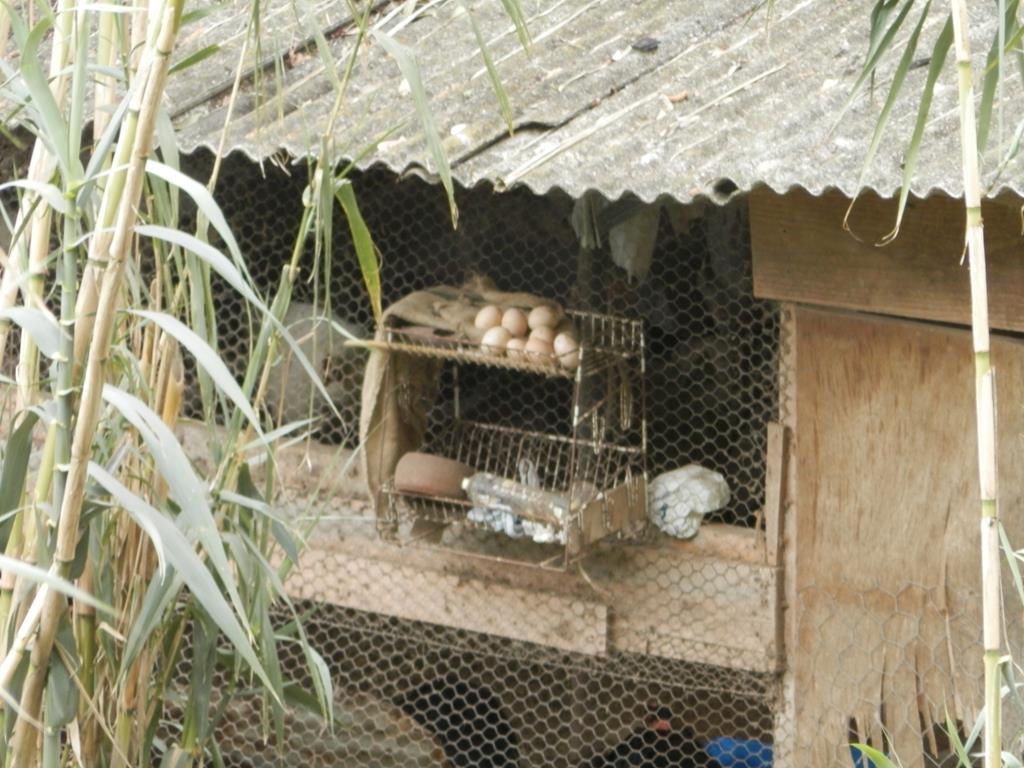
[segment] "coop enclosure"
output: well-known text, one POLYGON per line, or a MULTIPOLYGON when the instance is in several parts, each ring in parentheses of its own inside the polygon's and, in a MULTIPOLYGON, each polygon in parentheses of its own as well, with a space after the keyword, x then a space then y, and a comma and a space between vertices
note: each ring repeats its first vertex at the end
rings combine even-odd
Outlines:
MULTIPOLYGON (((331 664, 343 708, 369 713, 383 701, 427 730, 450 765, 483 766, 743 765, 730 756, 749 748, 769 750, 777 727, 776 568, 763 560, 767 425, 778 418, 779 311, 776 304, 753 299, 746 204, 657 204, 650 268, 617 266, 607 243, 583 250, 572 222, 576 201, 556 191, 541 196, 524 189, 500 194, 486 186, 458 190, 460 227, 452 230, 444 196, 435 185, 377 167, 353 176, 360 207, 380 252, 385 308, 413 291, 486 277, 500 289, 535 294, 578 314, 637 327, 638 377, 629 406, 615 390, 612 418, 636 441, 645 428, 646 450, 636 471, 650 478, 693 462, 722 473, 731 491, 727 506, 708 515, 696 543, 677 542, 649 527, 605 540, 581 562, 552 572, 542 565, 559 559, 559 546, 511 538, 444 513, 393 519, 399 538, 383 534, 348 453, 356 444, 365 351, 353 350, 329 371, 342 418, 324 413, 302 460, 282 459, 282 503, 320 519, 291 591, 315 607, 311 635, 331 664)), ((453 413, 479 442, 479 424, 497 425, 502 440, 487 443, 497 456, 534 456, 542 466, 560 466, 560 442, 572 438, 572 375, 528 376, 511 367, 459 365, 441 365, 437 392, 427 415, 426 448, 449 445, 453 413)), ((306 179, 300 168, 256 164, 236 155, 227 158, 217 196, 260 288, 272 291, 293 244, 306 179)), ((335 219, 329 291, 310 242, 293 302, 323 306, 356 335, 371 335, 373 320, 344 219, 335 219)), ((351 739, 325 739, 317 765, 387 765, 410 755, 353 715, 351 739)), ((244 360, 250 333, 241 302, 227 286, 218 286, 219 340, 230 360, 244 360)), ((611 203, 602 214, 611 222, 635 214, 638 200, 611 203)), ((189 173, 203 179, 212 159, 202 151, 186 159, 189 173)), ((314 755, 312 732, 289 746, 314 755)), ((228 738, 243 764, 242 731, 228 738)), ((602 379, 587 391, 598 400, 610 386, 602 379)))

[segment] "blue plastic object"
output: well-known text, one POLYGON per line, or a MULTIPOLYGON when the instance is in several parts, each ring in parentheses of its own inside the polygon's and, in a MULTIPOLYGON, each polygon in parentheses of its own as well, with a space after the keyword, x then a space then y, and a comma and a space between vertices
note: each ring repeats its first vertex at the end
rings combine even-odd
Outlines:
POLYGON ((708 742, 705 749, 708 755, 717 761, 721 768, 771 768, 773 761, 773 754, 771 746, 757 740, 746 740, 727 737, 719 737, 708 742))

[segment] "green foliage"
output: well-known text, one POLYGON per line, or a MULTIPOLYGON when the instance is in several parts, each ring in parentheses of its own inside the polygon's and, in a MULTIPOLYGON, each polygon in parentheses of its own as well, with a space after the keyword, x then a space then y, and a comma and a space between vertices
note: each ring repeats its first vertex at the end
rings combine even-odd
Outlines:
MULTIPOLYGON (((12 329, 20 330, 18 379, 5 387, 16 414, 3 445, 0 494, 0 766, 146 765, 189 766, 223 763, 216 741, 217 726, 237 696, 257 697, 267 738, 282 739, 286 706, 313 708, 333 727, 331 670, 310 643, 283 581, 300 558, 306 531, 277 507, 274 471, 275 451, 309 436, 310 420, 278 425, 261 401, 271 365, 287 350, 329 403, 327 389, 283 323, 308 243, 316 242, 318 288, 331 285, 331 225, 337 210, 346 217, 368 298, 377 320, 382 316, 379 254, 359 208, 348 166, 337 170, 334 131, 364 36, 372 34, 394 58, 412 90, 412 102, 457 222, 453 183, 413 51, 371 24, 371 4, 348 3, 356 41, 342 70, 315 15, 295 6, 336 94, 336 104, 310 167, 304 213, 275 291, 264 293, 255 285, 244 255, 215 199, 216 171, 207 184, 181 172, 173 124, 163 107, 163 78, 191 77, 197 64, 223 51, 214 43, 179 59, 171 55, 180 28, 198 23, 219 7, 186 8, 183 0, 128 6, 58 2, 34 5, 31 24, 25 7, 0 4, 21 55, 15 64, 0 60, 0 99, 36 142, 26 176, 3 186, 21 195, 16 217, 0 211, 13 241, 1 279, 15 301, 0 305, 0 363, 12 329), (218 342, 214 275, 241 297, 253 339, 240 382, 227 366, 218 342), (184 394, 184 353, 195 362, 210 454, 197 463, 177 438, 184 394), (82 145, 82 128, 92 119, 97 129, 91 144, 82 145), (183 206, 198 212, 195 228, 184 226, 183 206), (46 45, 55 51, 49 73, 41 64, 46 45), (299 666, 282 663, 284 647, 299 666)), ((236 77, 262 59, 262 3, 252 3, 236 77)), ((511 129, 511 108, 484 41, 473 23, 502 113, 511 129)), ((501 0, 525 47, 530 38, 517 0, 501 0)), ((357 161, 372 153, 390 131, 343 154, 357 161)))

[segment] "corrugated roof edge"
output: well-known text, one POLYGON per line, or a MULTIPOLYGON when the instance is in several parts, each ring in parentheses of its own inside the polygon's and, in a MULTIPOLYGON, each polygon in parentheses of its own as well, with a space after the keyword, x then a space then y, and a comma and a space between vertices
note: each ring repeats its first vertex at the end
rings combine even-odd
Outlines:
MULTIPOLYGON (((668 191, 649 198, 639 195, 628 188, 590 187, 580 190, 556 184, 541 188, 525 180, 518 181, 510 188, 505 188, 499 179, 480 179, 467 183, 455 167, 452 171, 453 181, 464 190, 475 190, 482 187, 500 193, 524 188, 537 195, 561 194, 571 198, 576 198, 590 192, 598 192, 611 202, 630 196, 648 204, 670 200, 680 204, 709 202, 718 205, 725 204, 736 196, 749 194, 756 190, 767 190, 780 195, 803 192, 817 198, 837 191, 848 199, 854 196, 853 185, 831 184, 812 187, 798 183, 779 188, 762 181, 744 188, 725 177, 716 180, 706 191, 683 195, 668 191)), ((431 183, 440 183, 435 174, 416 162, 399 169, 382 160, 378 159, 368 163, 359 163, 355 166, 363 171, 384 169, 398 176, 415 175, 431 183)), ((305 154, 283 144, 273 153, 261 153, 254 147, 239 143, 229 149, 229 154, 238 153, 253 162, 264 162, 279 153, 285 153, 288 164, 297 164, 305 154)), ((962 196, 961 191, 933 185, 926 190, 915 189, 912 185, 910 195, 915 200, 926 200, 934 196, 957 198, 962 196)), ((986 199, 997 199, 1009 195, 1019 199, 1024 198, 1024 185, 1003 184, 985 195, 986 199)), ((867 184, 858 190, 857 194, 869 193, 884 199, 894 199, 900 192, 899 188, 884 190, 867 184)), ((182 153, 189 154, 201 149, 214 153, 218 148, 212 142, 201 141, 179 148, 182 153)), ((351 158, 339 157, 337 164, 351 162, 351 158)))

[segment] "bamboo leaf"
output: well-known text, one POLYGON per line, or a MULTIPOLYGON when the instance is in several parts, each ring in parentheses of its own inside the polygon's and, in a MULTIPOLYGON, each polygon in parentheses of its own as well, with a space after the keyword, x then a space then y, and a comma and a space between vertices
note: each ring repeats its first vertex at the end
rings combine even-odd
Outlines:
POLYGON ((302 428, 315 422, 317 418, 308 418, 286 424, 251 440, 238 449, 240 453, 245 453, 256 449, 267 450, 271 447, 274 442, 293 433, 302 428))
POLYGON ((336 184, 336 196, 347 218, 361 272, 366 286, 375 320, 379 327, 382 323, 382 307, 380 275, 376 249, 369 230, 361 214, 351 183, 343 179, 336 184))
POLYGON ((27 38, 21 57, 20 67, 23 79, 29 93, 33 107, 41 122, 42 131, 39 135, 57 159, 66 178, 80 178, 82 173, 72 173, 72 160, 68 152, 68 138, 67 126, 39 64, 39 45, 51 26, 49 19, 45 19, 34 26, 27 38))
POLYGON ((239 616, 245 613, 217 526, 209 505, 207 493, 171 429, 141 400, 111 385, 106 385, 103 390, 103 399, 118 410, 137 431, 145 443, 159 471, 167 482, 170 495, 181 511, 181 524, 187 535, 198 540, 226 589, 239 616))
POLYGON ((171 603, 177 598, 185 582, 180 571, 172 570, 164 575, 156 574, 149 584, 140 610, 131 626, 125 645, 123 655, 125 668, 134 661, 154 631, 161 625, 161 621, 171 603))
MULTIPOLYGON (((232 643, 252 670, 270 688, 270 682, 252 647, 246 634, 212 575, 195 550, 184 532, 164 515, 149 506, 144 515, 148 527, 155 529, 169 565, 187 586, 196 602, 232 643)), ((171 586, 175 580, 170 572, 154 577, 161 586, 152 592, 152 598, 147 594, 153 616, 159 615, 155 608, 168 603, 170 598, 165 586, 171 586)), ((90 472, 119 502, 127 489, 97 465, 90 465, 90 472)), ((132 510, 137 512, 148 506, 140 499, 141 504, 132 502, 132 510)), ((140 638, 129 644, 133 652, 143 644, 140 638)), ((221 546, 219 536, 216 543, 221 546)))
POLYGON ((868 77, 873 75, 883 54, 889 49, 896 34, 904 22, 915 0, 905 0, 903 8, 892 23, 886 26, 890 13, 898 3, 897 0, 878 1, 872 14, 871 42, 865 63, 847 98, 836 117, 831 130, 835 130, 850 107, 868 77))
POLYGON ((185 70, 197 64, 215 54, 221 50, 221 46, 216 44, 211 44, 193 53, 172 65, 167 74, 174 74, 185 70))
POLYGON ((42 354, 50 359, 56 359, 60 352, 61 340, 64 333, 54 317, 46 311, 40 309, 20 306, 0 310, 0 320, 7 320, 12 321, 21 327, 32 339, 42 354))
POLYGON ((146 162, 146 172, 180 189, 190 197, 200 212, 214 228, 230 252, 239 275, 245 279, 247 286, 252 286, 252 279, 238 244, 222 210, 206 187, 187 175, 169 166, 151 159, 146 162))
POLYGON ((167 562, 159 528, 153 523, 153 519, 160 516, 159 512, 147 502, 133 492, 97 463, 89 462, 89 475, 104 488, 129 515, 150 539, 158 560, 158 574, 162 580, 166 572, 167 562))
POLYGON ((136 231, 139 235, 160 239, 180 246, 193 253, 206 263, 265 317, 289 347, 294 360, 298 362, 336 416, 339 415, 331 397, 319 376, 305 354, 291 334, 269 308, 259 298, 237 269, 219 250, 193 236, 168 227, 153 225, 141 225, 136 227, 136 231))
POLYGON ((453 227, 458 227, 458 212, 449 162, 443 148, 424 87, 414 52, 383 32, 375 31, 373 36, 396 62, 402 75, 410 86, 415 108, 424 132, 429 151, 434 161, 437 173, 447 194, 453 227))
MULTIPOLYGON (((892 111, 914 59, 920 34, 930 9, 932 0, 928 0, 908 41, 894 74, 886 100, 876 122, 872 138, 863 163, 856 187, 857 191, 862 189, 865 178, 880 144, 892 111)), ((844 229, 849 230, 848 220, 856 201, 856 196, 848 208, 843 223, 844 229)))
POLYGON ((78 688, 73 679, 65 659, 73 660, 77 671, 77 658, 76 645, 72 627, 66 613, 60 620, 57 640, 61 653, 52 655, 47 675, 47 683, 45 691, 46 702, 44 724, 59 737, 61 728, 72 722, 77 714, 79 697, 78 688))
POLYGON ((1015 27, 1017 8, 1020 0, 1010 0, 1000 21, 1000 32, 994 35, 987 55, 985 72, 978 114, 977 140, 979 152, 984 152, 987 147, 996 92, 1003 72, 1003 63, 1007 27, 1011 35, 1016 31, 1015 27))
POLYGON ((525 51, 529 52, 530 42, 530 37, 525 18, 519 4, 518 0, 501 0, 506 13, 512 21, 517 33, 520 43, 525 51))
POLYGON ((107 159, 121 128, 121 124, 129 106, 131 93, 124 96, 114 111, 104 132, 94 147, 83 177, 83 182, 77 191, 76 196, 79 208, 84 208, 94 189, 98 179, 124 169, 120 166, 108 169, 104 168, 107 159))
MULTIPOLYGON (((855 744, 851 746, 867 757, 873 765, 873 768, 899 768, 888 756, 873 747, 863 744, 855 744)), ((866 768, 866 766, 862 766, 855 758, 855 764, 860 768, 866 768)))
POLYGON ((971 764, 967 750, 960 739, 959 730, 956 725, 947 709, 946 714, 946 732, 949 739, 949 742, 957 757, 960 765, 970 768, 971 764))
MULTIPOLYGON (((482 57, 494 90, 502 117, 508 129, 510 135, 514 134, 513 117, 510 103, 493 60, 473 12, 460 4, 460 8, 468 15, 482 57)), ((506 0, 506 10, 508 10, 508 3, 514 3, 514 0, 506 0)), ((525 40, 522 47, 527 48, 525 40)))
POLYGON ((19 188, 28 190, 35 193, 55 211, 65 215, 74 215, 74 209, 70 202, 54 184, 36 182, 26 179, 22 179, 0 184, 0 191, 12 188, 19 188))
POLYGON ((32 432, 40 417, 34 412, 27 412, 10 434, 4 446, 3 466, 0 472, 0 533, 0 551, 5 550, 13 521, 13 512, 21 507, 32 448, 32 432))
POLYGON ((947 20, 934 46, 923 93, 919 104, 914 131, 904 158, 903 172, 896 220, 893 230, 883 238, 880 244, 884 245, 893 240, 899 232, 906 206, 913 174, 916 169, 918 157, 934 93, 935 86, 944 64, 953 40, 953 31, 952 18, 947 16, 947 20))
POLYGON ((10 573, 22 579, 38 584, 43 585, 70 598, 90 606, 106 614, 113 616, 118 615, 114 608, 54 573, 17 559, 0 554, 0 572, 10 573))
POLYGON ((187 326, 177 319, 165 313, 143 310, 130 310, 131 314, 144 318, 154 323, 188 350, 194 357, 198 365, 206 371, 219 389, 248 418, 258 435, 262 432, 257 414, 243 392, 237 381, 221 358, 206 342, 187 326))

